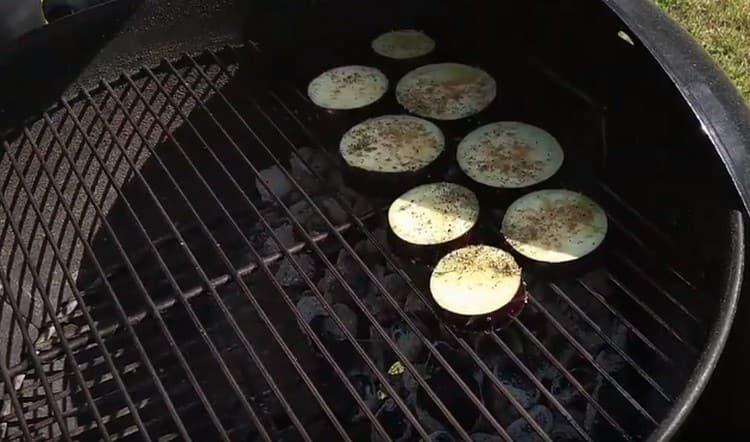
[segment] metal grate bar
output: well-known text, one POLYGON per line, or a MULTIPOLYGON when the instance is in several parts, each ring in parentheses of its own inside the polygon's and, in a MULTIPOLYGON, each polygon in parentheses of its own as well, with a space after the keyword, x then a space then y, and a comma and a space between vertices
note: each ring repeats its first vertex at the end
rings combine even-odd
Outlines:
MULTIPOLYGON (((181 303, 204 342, 208 347, 230 385, 249 417, 255 422, 259 432, 268 440, 270 439, 262 423, 242 392, 237 382, 212 340, 207 334, 194 311, 183 295, 180 288, 150 237, 128 202, 125 201, 129 212, 136 223, 141 233, 151 245, 153 253, 168 279, 170 284, 178 295, 181 303)), ((136 166, 127 156, 127 152, 123 146, 117 144, 135 174, 143 184, 159 210, 162 217, 166 220, 176 237, 184 244, 184 240, 163 206, 136 166)), ((207 411, 211 417, 222 437, 228 439, 227 433, 202 389, 195 379, 196 392, 201 396, 207 411)), ((182 247, 207 286, 211 285, 208 278, 190 249, 186 246, 182 247)), ((158 312, 154 309, 151 314, 159 316, 160 321, 169 337, 170 341, 174 340, 166 325, 158 312)), ((252 348, 247 347, 255 363, 259 368, 263 366, 252 348)), ((86 90, 82 90, 87 99, 93 103, 95 109, 101 114, 100 110, 86 90)), ((140 134, 144 143, 157 160, 158 158, 145 137, 140 134)), ((231 324, 240 338, 245 339, 232 318, 231 324)), ((176 352, 185 363, 185 367, 190 376, 194 377, 182 355, 176 352)), ((125 115, 135 130, 139 131, 130 115, 125 115)), ((116 97, 113 91, 107 84, 103 83, 112 97, 116 97)), ((142 95, 132 81, 131 85, 145 103, 142 95)), ((228 316, 228 311, 223 303, 219 303, 224 314, 228 316)), ((221 299, 215 289, 210 289, 211 293, 217 299, 221 299)), ((155 307, 153 302, 144 289, 146 297, 151 305, 155 307)), ((306 435, 305 430, 297 420, 302 435, 306 435)), ((111 127, 105 123, 105 129, 111 132, 111 127)), ((120 107, 124 109, 123 103, 116 99, 120 107)), ((270 383, 272 388, 277 388, 274 383, 270 383)), ((176 343, 169 343, 176 347, 176 343)), ((170 132, 164 127, 166 133, 170 132)), ((158 115, 154 114, 158 121, 158 115)))
MULTIPOLYGON (((177 358, 194 390, 214 423, 222 438, 228 439, 226 431, 219 421, 205 394, 194 375, 183 355, 177 350, 177 344, 153 301, 150 297, 144 285, 127 256, 120 242, 103 214, 98 209, 98 214, 119 252, 123 257, 144 299, 151 310, 152 314, 168 342, 173 354, 177 358)), ((83 131, 82 126, 67 102, 63 98, 62 103, 71 115, 77 127, 81 132, 84 140, 112 183, 117 182, 107 169, 106 163, 101 157, 87 135, 83 131)), ((121 200, 132 210, 122 191, 118 186, 113 186, 121 200)), ((85 95, 97 111, 98 115, 102 115, 100 110, 88 93, 84 90, 85 95)), ((179 422, 179 417, 173 408, 169 411, 174 413, 175 420, 179 422)), ((185 429, 184 438, 190 439, 185 429)), ((115 136, 112 140, 118 140, 115 136)), ((131 162, 131 167, 135 166, 131 162)), ((143 228, 142 223, 139 227, 143 228)))
MULTIPOLYGON (((41 293, 43 286, 38 271, 31 263, 31 257, 28 248, 24 242, 19 240, 18 242, 24 261, 28 266, 35 284, 40 293, 40 297, 45 307, 50 314, 50 318, 60 339, 60 343, 64 349, 69 363, 72 364, 74 375, 83 392, 85 399, 90 406, 102 436, 106 441, 111 439, 102 421, 100 412, 94 403, 91 393, 87 387, 72 351, 64 335, 64 331, 54 312, 54 308, 45 294, 41 293)), ((9 152, 7 156, 14 171, 18 175, 19 181, 28 196, 28 200, 41 221, 43 216, 38 204, 23 177, 13 154, 9 152)), ((56 259, 60 262, 61 268, 67 281, 80 303, 80 294, 76 293, 74 280, 69 270, 61 260, 61 253, 53 241, 49 241, 54 250, 56 259)), ((12 214, 2 197, 0 200, 0 204, 7 215, 6 221, 10 224, 13 233, 18 239, 22 238, 21 233, 12 214)), ((54 238, 45 222, 40 223, 47 238, 54 238)), ((35 354, 36 350, 29 339, 29 351, 35 354)), ((7 275, 3 275, 3 286, 9 288, 9 283, 5 281, 7 275)), ((23 325, 19 320, 19 327, 27 334, 23 325)), ((4 142, 4 148, 9 149, 8 143, 4 142)), ((39 359, 34 355, 35 361, 39 359)), ((92 319, 88 315, 86 319, 92 319)), ((13 310, 17 310, 14 305, 13 310)), ((44 373, 39 373, 41 377, 44 373)))
POLYGON ((553 325, 578 352, 583 358, 587 360, 596 371, 600 374, 629 402, 639 413, 656 426, 658 423, 647 410, 646 410, 605 370, 596 362, 594 358, 572 334, 547 310, 543 306, 530 292, 528 296, 531 302, 553 325))
MULTIPOLYGON (((626 236, 641 249, 653 255, 659 255, 653 249, 646 245, 646 242, 633 232, 626 228, 622 222, 616 217, 610 216, 612 222, 618 230, 626 236)), ((665 268, 685 285, 693 290, 697 290, 696 286, 671 265, 665 261, 664 264, 665 268)))
MULTIPOLYGON (((22 318, 18 310, 18 305, 15 300, 13 291, 4 269, 0 269, 0 282, 9 295, 6 299, 11 308, 12 314, 19 327, 23 342, 28 349, 28 356, 32 359, 35 370, 41 380, 41 383, 46 396, 50 402, 50 406, 55 420, 60 428, 62 435, 65 440, 72 441, 65 425, 59 405, 54 401, 54 397, 50 383, 48 381, 41 363, 35 353, 35 349, 32 341, 26 329, 23 324, 22 318)), ((0 201, 4 208, 6 207, 4 200, 0 197, 0 201)), ((6 388, 13 388, 13 384, 9 383, 6 388)))
MULTIPOLYGON (((387 380, 377 369, 374 364, 370 367, 374 373, 379 374, 381 382, 383 382, 384 388, 390 389, 389 393, 391 393, 396 400, 397 396, 387 380)), ((213 153, 209 147, 209 151, 217 162, 221 165, 224 172, 233 182, 234 180, 231 174, 227 171, 221 161, 213 155, 213 153)), ((347 334, 346 328, 335 313, 331 309, 331 317, 340 322, 337 324, 341 327, 343 332, 347 334)), ((252 208, 260 215, 255 206, 250 200, 238 184, 235 184, 240 190, 243 195, 250 206, 252 208)), ((362 354, 366 361, 368 360, 366 354, 353 337, 349 337, 352 344, 360 349, 362 354)), ((188 125, 190 125, 192 129, 195 133, 202 141, 207 148, 209 146, 205 143, 200 132, 195 129, 190 122, 186 120, 188 125)), ((280 243, 268 224, 265 221, 261 215, 260 219, 263 221, 266 228, 276 241, 280 243)), ((295 265, 295 270, 297 270, 304 279, 305 277, 304 272, 299 272, 299 267, 297 267, 297 263, 287 251, 285 251, 293 264, 295 265)), ((320 252, 315 241, 308 235, 306 235, 306 241, 320 252)), ((232 138, 227 135, 227 138, 233 146, 238 152, 242 152, 241 151, 232 138)), ((288 216, 294 218, 291 213, 285 205, 279 199, 278 201, 281 206, 285 209, 288 216)), ((408 416, 410 412, 406 406, 402 401, 402 408, 407 415, 408 416)), ((308 284, 313 291, 317 291, 317 289, 312 282, 308 280, 308 284)), ((254 167, 250 161, 245 158, 245 159, 254 171, 256 175, 258 175, 257 171, 254 167)), ((413 423, 419 429, 419 424, 413 416, 411 417, 414 419, 413 423)), ((285 346, 285 344, 283 344, 283 340, 280 339, 280 345, 285 346)), ((298 225, 296 227, 300 230, 302 230, 302 226, 298 225)), ((421 431, 425 437, 428 434, 422 430, 421 431)), ((185 85, 185 86, 189 92, 192 92, 190 88, 185 85)), ((242 230, 237 227, 237 229, 242 235, 242 230)), ((200 175, 194 165, 192 167, 196 170, 200 177, 200 175)), ((249 244, 249 240, 245 237, 245 241, 249 244)), ((321 300, 323 295, 318 292, 316 293, 320 295, 321 300)), ((254 302, 254 298, 250 297, 251 302, 254 302)), ((328 304, 323 300, 324 307, 328 304)), ((338 233, 335 227, 332 231, 338 233)), ((186 158, 190 163, 192 165, 192 163, 186 156, 186 158)), ((259 182, 263 183, 263 180, 259 180, 259 182)), ((292 219, 293 223, 297 220, 292 219)), ((176 73, 176 69, 172 71, 176 73)), ((272 277, 271 280, 275 281, 272 277)), ((373 363, 370 360, 369 363, 373 363)), ((270 328, 270 321, 269 326, 270 328)))
POLYGON ((613 342, 611 338, 604 333, 599 325, 594 321, 555 283, 550 283, 550 286, 554 292, 565 300, 567 304, 571 306, 576 312, 597 334, 612 349, 629 365, 637 372, 639 376, 651 386, 667 403, 671 403, 673 399, 665 393, 661 386, 649 375, 626 353, 617 345, 613 342))
MULTIPOLYGON (((26 440, 32 440, 28 425, 24 415, 25 412, 18 398, 14 383, 9 374, 4 358, 0 358, 0 370, 7 394, 10 398, 11 403, 11 407, 16 417, 21 428, 22 433, 26 440)), ((7 436, 7 422, 3 422, 1 425, 5 426, 0 428, 0 439, 5 439, 7 436)))
POLYGON ((557 411, 564 416, 566 420, 584 440, 591 441, 593 440, 589 434, 582 428, 569 412, 549 390, 542 383, 508 346, 497 333, 493 331, 490 335, 493 340, 535 386, 549 401, 557 411))
MULTIPOLYGON (((260 306, 255 300, 254 296, 252 295, 242 279, 237 275, 227 257, 223 256, 226 265, 235 275, 235 279, 243 288, 245 294, 251 301, 261 315, 265 317, 266 326, 271 330, 280 346, 286 348, 289 359, 294 365, 301 377, 306 380, 306 383, 326 413, 337 428, 340 433, 344 438, 348 439, 348 436, 338 420, 335 416, 330 408, 319 393, 316 388, 309 379, 303 369, 298 365, 294 356, 285 344, 272 325, 260 306)), ((244 238, 247 244, 250 245, 249 240, 245 237, 243 232, 235 222, 227 209, 223 206, 218 198, 210 189, 210 185, 205 181, 200 173, 189 158, 184 152, 178 142, 169 134, 170 138, 190 164, 194 171, 200 178, 202 182, 209 191, 220 206, 222 210, 236 229, 244 238)), ((263 264, 266 269, 264 259, 256 253, 257 261, 263 264)), ((293 420, 296 419, 290 407, 287 412, 293 420)), ((148 71, 149 75, 159 84, 152 72, 148 71)), ((260 212, 253 206, 258 216, 262 219, 260 212)), ((168 100, 172 100, 167 93, 163 92, 165 96, 168 100)), ((177 183, 173 181, 175 187, 181 192, 177 183)), ((205 233, 210 236, 210 231, 205 228, 205 233)), ((283 249, 280 242, 277 240, 279 246, 283 249)), ((387 436, 381 426, 382 433, 387 436)), ((223 254, 220 249, 216 250, 221 254, 223 254)), ((185 87, 190 91, 192 90, 186 85, 185 87)), ((168 170, 164 167, 165 170, 169 176, 168 170)), ((193 215, 198 218, 197 212, 193 215)), ((269 373, 268 377, 272 380, 269 373)), ((196 96, 195 100, 199 100, 196 96)), ((178 108, 177 112, 181 112, 178 108)), ((183 114, 183 118, 187 119, 183 114)), ((215 241, 212 236, 212 241, 215 241)), ((376 423, 376 426, 380 425, 376 423)))
MULTIPOLYGON (((343 237, 337 235, 340 242, 347 250, 353 258, 357 261, 361 268, 389 301, 396 311, 413 330, 420 340, 441 363, 451 375, 472 401, 479 409, 486 418, 492 423, 495 419, 488 411, 484 405, 460 378, 436 350, 413 323, 405 314, 384 287, 380 283, 370 270, 357 254, 346 241, 343 237)), ((303 198, 305 198, 310 205, 326 223, 330 228, 333 226, 313 200, 308 196, 295 180, 288 172, 263 141, 257 135, 253 129, 248 125, 246 120, 240 116, 234 108, 217 88, 217 94, 222 97, 238 117, 245 127, 258 141, 277 166, 284 174, 289 181, 303 193, 303 198)), ((286 138, 284 133, 273 122, 266 114, 266 118, 273 125, 282 137, 286 138)), ((361 303, 348 285, 346 284, 346 288, 356 303, 361 303)), ((377 328, 382 330, 382 325, 381 327, 374 318, 370 320, 377 328)), ((360 307, 365 315, 369 317, 371 315, 365 307, 360 307)), ((504 429, 497 424, 496 429, 500 434, 504 434, 504 429)), ((416 380, 425 386, 424 380, 417 374, 416 380)), ((398 355, 400 352, 396 346, 389 344, 398 355)), ((344 286, 345 282, 343 278, 339 279, 340 275, 338 275, 339 282, 344 286)), ((292 146, 296 154, 296 147, 287 139, 285 140, 292 146)), ((401 360, 407 367, 412 364, 408 361, 401 360)), ((342 207, 346 205, 346 203, 337 198, 342 207)), ((298 159, 302 162, 306 164, 304 159, 297 155, 298 159)), ((379 331, 383 336, 390 340, 385 333, 379 331)), ((432 399, 437 404, 438 397, 432 399)), ((262 112, 264 111, 256 105, 256 107, 262 112)), ((215 121, 217 125, 221 127, 217 120, 215 121)), ((457 429, 463 430, 459 425, 457 429)), ((197 65, 193 59, 193 65, 197 65)), ((307 164, 309 170, 314 173, 307 164)), ((335 269, 331 265, 330 269, 335 269)), ((494 422, 492 427, 495 427, 494 422)), ((446 414, 449 419, 451 418, 446 414)), ((345 210, 349 209, 345 207, 345 210)), ((338 273, 338 271, 333 272, 338 273)))
POLYGON ((603 296, 583 281, 579 279, 577 282, 593 297, 612 314, 616 317, 618 321, 627 327, 629 331, 636 335, 639 339, 643 343, 665 362, 671 366, 674 366, 674 361, 668 356, 635 326, 617 309, 607 303, 603 296))
MULTIPOLYGON (((261 308, 257 304, 257 310, 270 330, 297 370, 319 402, 321 406, 343 437, 348 439, 346 432, 332 411, 302 369, 297 363, 291 351, 277 332, 261 308)), ((292 421, 299 423, 298 428, 304 437, 309 438, 306 432, 284 397, 270 374, 256 355, 253 359, 278 398, 292 421)), ((168 136, 188 162, 193 170, 218 204, 221 209, 231 221, 238 232, 243 232, 232 218, 229 212, 212 190, 210 185, 208 184, 174 137, 167 130, 168 136)), ((190 207, 194 217, 199 223, 205 235, 211 238, 212 244, 217 245, 215 239, 191 204, 189 200, 164 164, 157 158, 176 190, 190 207)), ((215 290, 211 290, 213 295, 236 333, 251 356, 256 354, 253 347, 245 338, 238 325, 215 290)), ((254 297, 247 286, 234 269, 229 259, 218 246, 215 249, 232 273, 237 283, 249 299, 254 301, 254 297)), ((151 71, 147 69, 146 71, 155 82, 167 99, 176 106, 172 100, 170 94, 166 92, 151 71)), ((201 101, 198 97, 192 93, 192 89, 183 81, 184 86, 193 96, 196 101, 201 101)), ((179 108, 175 108, 191 127, 193 126, 179 108)), ((126 74, 125 79, 135 88, 137 93, 141 96, 131 79, 126 74)), ((182 241, 181 236, 175 227, 173 233, 182 241)), ((258 261, 262 263, 262 258, 258 257, 258 261)), ((203 273, 204 279, 209 279, 203 273)), ((154 115, 158 121, 158 114, 154 115)), ((193 264, 198 266, 197 260, 193 264)), ((164 217, 169 219, 165 212, 164 217)), ((111 89, 106 85, 111 94, 111 89)))
POLYGON ((647 282, 662 295, 666 298, 676 307, 695 322, 705 329, 704 323, 694 316, 690 311, 665 289, 659 284, 641 267, 624 254, 616 250, 615 255, 619 257, 624 263, 643 279, 647 282))
POLYGON ((604 418, 625 440, 632 440, 632 438, 621 426, 599 403, 596 399, 591 396, 580 383, 544 345, 518 318, 514 318, 513 322, 522 332, 544 355, 558 370, 577 390, 604 418))
POLYGON ((665 330, 679 342, 688 350, 694 354, 699 354, 699 352, 692 344, 687 341, 659 315, 652 310, 648 305, 637 296, 617 278, 609 272, 607 272, 607 278, 611 281, 629 298, 634 302, 665 330))
MULTIPOLYGON (((69 338, 69 343, 72 349, 75 350, 87 344, 88 340, 86 333, 89 329, 86 325, 79 330, 77 337, 69 338)), ((63 353, 61 348, 55 347, 38 353, 41 362, 51 361, 63 353)), ((120 323, 112 323, 107 325, 98 325, 97 330, 102 337, 109 336, 120 329, 120 323)), ((137 324, 148 316, 148 310, 141 310, 126 316, 127 322, 132 325, 137 324)), ((157 309, 161 311, 174 306, 177 301, 175 297, 169 296, 156 302, 157 309)), ((9 369, 9 375, 14 376, 28 369, 31 365, 27 360, 23 360, 9 369)), ((258 268, 255 261, 237 268, 238 276, 245 276, 250 274, 258 268)), ((210 279, 210 286, 217 288, 230 282, 230 276, 225 274, 210 279)), ((190 299, 205 292, 205 287, 201 285, 190 288, 183 292, 186 299, 190 299)), ((283 253, 277 252, 261 258, 264 264, 270 265, 284 257, 283 253)), ((298 253, 306 247, 306 243, 301 241, 285 249, 291 254, 298 253)), ((313 235, 313 241, 317 243, 324 241, 331 235, 327 231, 313 235)), ((364 220, 368 220, 383 210, 368 211, 360 217, 364 220)), ((342 233, 347 231, 352 227, 352 223, 347 222, 336 227, 338 231, 342 233)), ((102 280, 107 280, 106 273, 102 280)), ((62 317, 61 322, 68 318, 62 317)), ((69 318, 78 317, 75 315, 69 318)))
MULTIPOLYGON (((134 330, 128 322, 125 311, 109 282, 104 278, 106 288, 112 299, 119 315, 135 344, 141 358, 144 362, 151 377, 157 387, 176 423, 181 434, 187 436, 183 423, 175 411, 172 403, 145 351, 141 342, 134 330)), ((93 206, 97 214, 111 235, 113 235, 111 228, 95 199, 90 189, 86 186, 84 178, 75 166, 75 162, 70 157, 65 145, 60 138, 60 134, 53 130, 56 140, 60 145, 62 152, 71 164, 70 168, 76 176, 80 184, 90 201, 94 202, 93 206)), ((82 242, 99 273, 103 276, 103 269, 88 241, 84 240, 79 227, 74 223, 78 236, 82 238, 82 242)), ((74 122, 76 128, 80 131, 84 141, 88 140, 88 135, 82 131, 82 125, 67 102, 63 101, 66 111, 66 116, 70 116, 74 122)), ((104 163, 100 161, 101 168, 108 176, 111 182, 115 182, 104 166, 104 163)), ((72 217, 70 207, 66 205, 67 215, 72 217)), ((45 119, 49 125, 51 121, 48 115, 44 114, 45 119)), ((101 160, 90 144, 95 158, 101 160)), ((92 334, 97 335, 97 330, 94 326, 92 334)), ((129 262, 127 255, 123 253, 124 259, 129 262)), ((101 334, 96 338, 101 339, 101 334)))
MULTIPOLYGON (((44 233, 49 239, 55 256, 64 272, 65 277, 68 283, 89 328, 94 331, 90 333, 93 337, 111 373, 121 390, 126 403, 131 412, 137 426, 143 434, 145 439, 150 440, 150 437, 146 431, 141 418, 136 409, 114 364, 110 353, 104 343, 101 336, 96 333, 93 319, 90 314, 83 298, 76 288, 71 274, 60 259, 61 253, 58 246, 50 238, 54 238, 47 225, 41 222, 44 233)), ((64 197, 62 192, 55 180, 46 163, 39 153, 38 145, 33 147, 32 152, 40 163, 42 169, 47 174, 49 181, 57 196, 59 202, 64 208, 68 219, 74 218, 72 211, 64 197)), ((96 408, 93 401, 88 399, 91 395, 82 376, 75 359, 71 359, 75 364, 74 369, 79 382, 83 382, 80 386, 87 397, 87 401, 94 406, 93 412, 96 416, 100 416, 100 412, 96 408)), ((72 357, 72 350, 67 343, 67 339, 55 315, 50 315, 62 342, 66 342, 67 349, 70 353, 69 357, 72 357)), ((89 244, 83 237, 79 226, 75 223, 71 223, 84 244, 89 244)), ((40 210, 30 194, 30 200, 38 216, 42 217, 40 210)), ((18 173, 17 165, 11 154, 9 158, 14 168, 18 173)), ((31 142, 31 135, 25 127, 24 131, 27 140, 31 142)), ((52 128, 55 138, 59 141, 57 129, 52 128)), ((45 124, 49 125, 51 122, 45 114, 45 124)), ((48 304, 47 297, 42 297, 48 304)), ((92 259, 97 260, 92 253, 92 259)))
MULTIPOLYGON (((338 375, 344 379, 347 388, 357 401, 363 411, 370 419, 384 438, 389 439, 389 436, 377 419, 366 406, 339 366, 319 339, 296 310, 288 294, 274 278, 268 267, 269 264, 285 255, 290 258, 292 254, 304 248, 304 243, 299 243, 289 248, 283 247, 280 241, 260 212, 230 174, 226 171, 238 189, 242 192, 251 208, 256 214, 284 253, 279 252, 267 257, 261 257, 242 230, 233 219, 229 211, 224 208, 222 210, 253 253, 264 271, 273 283, 275 287, 284 297, 292 311, 297 314, 298 320, 323 353, 338 375)), ((328 407, 310 380, 308 386, 318 397, 322 407, 328 407)), ((312 243, 318 243, 329 236, 326 232, 313 236, 312 243)), ((188 158, 189 162, 206 187, 211 188, 197 169, 188 158)), ((263 310, 252 295, 248 295, 256 310, 262 312, 263 310)), ((295 261, 291 259, 295 269, 303 278, 307 278, 304 272, 300 269, 295 261)), ((352 224, 346 223, 335 228, 339 232, 347 230, 352 224)), ((298 367, 299 374, 309 380, 302 367, 298 367)), ((283 339, 276 334, 279 345, 284 346, 283 339)), ((267 324, 270 330, 275 330, 268 319, 267 324)), ((289 360, 295 362, 294 356, 289 352, 289 360)), ((331 411, 330 416, 332 420, 336 419, 331 411)), ((348 437, 342 427, 342 435, 348 437)), ((316 289, 314 284, 310 284, 311 288, 316 289)), ((219 159, 214 156, 215 160, 220 163, 219 159)), ((193 128, 199 137, 198 131, 193 128)), ((210 83, 210 79, 205 80, 210 83)))

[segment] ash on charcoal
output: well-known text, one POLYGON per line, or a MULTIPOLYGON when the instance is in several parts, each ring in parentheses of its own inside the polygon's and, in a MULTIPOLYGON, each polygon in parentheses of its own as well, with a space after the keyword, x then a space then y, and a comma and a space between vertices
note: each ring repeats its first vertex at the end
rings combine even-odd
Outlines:
MULTIPOLYGON (((276 280, 284 287, 295 287, 304 286, 305 282, 302 276, 294 266, 289 257, 284 257, 275 276, 276 280)), ((294 257, 302 272, 310 278, 314 276, 316 270, 313 258, 306 254, 300 254, 294 257)))
MULTIPOLYGON (((355 312, 345 304, 334 304, 332 308, 337 316, 341 320, 348 331, 356 338, 357 336, 358 322, 358 318, 355 312)), ((341 341, 346 340, 345 334, 332 318, 328 317, 323 321, 323 331, 327 333, 335 339, 341 341)))
MULTIPOLYGON (((295 236, 293 227, 288 224, 284 224, 274 229, 274 233, 280 242, 282 247, 286 249, 297 243, 295 236)), ((269 237, 265 239, 262 250, 263 252, 263 256, 269 256, 274 254, 280 252, 279 245, 273 237, 269 237)))
MULTIPOLYGON (((542 440, 540 436, 535 431, 524 418, 519 418, 505 429, 513 441, 533 441, 542 440)), ((541 428, 545 433, 549 432, 553 427, 554 417, 551 411, 543 405, 538 405, 529 410, 529 413, 532 418, 541 428)))
POLYGON ((395 342, 398 348, 408 360, 413 362, 416 361, 424 350, 424 345, 416 334, 404 321, 394 324, 391 328, 390 335, 395 342))
POLYGON ((256 187, 260 196, 263 201, 274 201, 273 192, 278 198, 283 199, 293 190, 293 185, 284 174, 282 170, 278 166, 274 165, 274 166, 264 169, 259 172, 260 178, 256 178, 256 187), (261 180, 266 183, 268 187, 264 186, 261 182, 261 180))

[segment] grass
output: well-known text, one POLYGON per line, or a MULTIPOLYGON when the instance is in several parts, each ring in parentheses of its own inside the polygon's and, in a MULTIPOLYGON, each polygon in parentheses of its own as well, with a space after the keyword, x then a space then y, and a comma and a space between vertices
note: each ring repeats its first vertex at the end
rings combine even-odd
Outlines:
POLYGON ((654 0, 699 41, 730 77, 750 104, 750 0, 654 0))

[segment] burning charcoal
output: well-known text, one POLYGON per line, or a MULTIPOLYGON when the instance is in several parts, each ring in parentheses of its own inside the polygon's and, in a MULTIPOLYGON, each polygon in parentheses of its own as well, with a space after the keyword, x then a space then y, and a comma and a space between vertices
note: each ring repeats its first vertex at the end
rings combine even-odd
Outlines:
MULTIPOLYGON (((409 440, 413 431, 412 426, 405 421, 403 414, 399 407, 392 398, 387 398, 379 408, 375 414, 389 435, 394 440, 409 440)), ((383 440, 381 435, 373 428, 371 432, 371 441, 374 442, 383 440)))
MULTIPOLYGON (((404 305, 405 302, 409 293, 409 289, 406 283, 401 276, 391 273, 377 279, 399 305, 404 305)), ((370 293, 380 296, 384 296, 379 289, 374 283, 371 283, 370 289, 370 293)), ((385 271, 384 267, 382 271, 385 271)))
POLYGON ((297 303, 297 308, 306 324, 310 324, 316 317, 327 316, 327 314, 318 298, 311 296, 303 296, 297 303))
POLYGON ((361 265, 345 250, 341 250, 336 261, 336 267, 344 279, 358 295, 363 296, 366 294, 367 285, 369 281, 368 277, 364 272, 361 265))
MULTIPOLYGON (((291 262, 289 258, 285 257, 282 261, 275 276, 276 280, 284 287, 296 287, 305 285, 305 281, 298 271, 291 262)), ((296 261, 300 268, 308 277, 312 278, 315 272, 315 263, 312 257, 306 254, 300 254, 295 257, 296 261)))
POLYGON ((471 440, 474 442, 501 442, 504 440, 500 436, 484 433, 475 433, 471 435, 471 440))
POLYGON ((444 431, 437 431, 429 434, 429 442, 452 442, 456 440, 450 432, 444 431))
POLYGON ((595 359, 596 363, 607 373, 612 374, 622 369, 626 362, 617 354, 612 351, 602 350, 595 359))
POLYGON ((337 225, 341 225, 347 222, 348 218, 348 215, 338 202, 333 197, 327 196, 320 199, 318 203, 332 224, 337 225))
MULTIPOLYGON (((550 391, 562 404, 567 405, 582 397, 580 391, 561 375, 553 381, 550 391)), ((594 371, 588 368, 583 367, 571 370, 571 374, 575 377, 585 390, 590 392, 596 387, 597 375, 594 371)))
MULTIPOLYGON (((590 401, 586 406, 584 417, 583 426, 587 432, 591 432, 591 431, 599 416, 599 412, 594 407, 590 401)), ((603 384, 602 377, 600 374, 596 379, 596 384, 591 395, 595 401, 599 401, 599 393, 603 384)))
POLYGON ((340 193, 352 209, 356 215, 362 215, 372 210, 373 207, 369 200, 350 188, 342 185, 339 189, 340 193))
MULTIPOLYGON (((521 417, 507 427, 506 430, 513 441, 531 441, 542 440, 541 438, 525 419, 521 417)), ((548 408, 542 405, 538 405, 528 411, 531 416, 546 433, 551 430, 554 420, 554 416, 548 408)))
MULTIPOLYGON (((552 428, 548 433, 551 438, 556 441, 567 442, 579 441, 581 439, 581 435, 576 430, 567 420, 562 414, 554 414, 554 423, 552 428)), ((575 409, 569 409, 569 411, 572 415, 572 417, 576 422, 580 422, 582 418, 582 414, 575 409)))
POLYGON ((269 191, 276 195, 278 198, 283 199, 293 190, 293 186, 280 168, 274 165, 274 166, 264 169, 259 172, 261 178, 268 186, 268 188, 262 184, 258 178, 256 178, 256 187, 263 201, 273 201, 274 197, 269 191))
POLYGON ((326 268, 323 278, 318 282, 317 287, 324 297, 329 303, 344 302, 349 298, 346 292, 330 270, 326 268))
MULTIPOLYGON (((285 224, 274 229, 274 232, 282 247, 288 248, 294 245, 297 241, 294 234, 294 230, 292 226, 288 224, 285 224)), ((269 237, 264 241, 262 252, 264 256, 269 256, 274 254, 280 252, 279 245, 273 237, 269 237)))
POLYGON ((436 419, 428 412, 417 404, 416 408, 416 416, 423 427, 426 431, 435 432, 444 432, 445 427, 440 421, 436 419))
POLYGON ((404 311, 411 313, 429 313, 429 309, 416 293, 412 292, 407 295, 407 297, 404 306, 404 311))
MULTIPOLYGON (((449 373, 442 363, 433 357, 427 369, 427 381, 430 388, 452 413, 461 426, 465 428, 471 428, 476 422, 480 412, 465 392, 458 385, 453 374, 449 373)), ((476 367, 463 352, 458 351, 444 341, 435 341, 434 347, 455 373, 469 388, 477 397, 481 397, 480 386, 475 377, 476 367)), ((418 403, 434 416, 442 420, 443 416, 439 409, 425 391, 420 389, 418 396, 418 403)))
MULTIPOLYGON (((361 373, 357 372, 348 374, 348 377, 353 386, 360 395, 369 409, 374 412, 378 407, 377 390, 373 382, 372 377, 367 373, 361 373)), ((352 419, 353 422, 366 419, 364 412, 357 407, 357 414, 352 419)))
POLYGON ((398 348, 408 360, 413 362, 417 360, 424 349, 424 345, 423 344, 415 332, 404 322, 399 322, 391 327, 391 336, 398 348))
POLYGON ((298 175, 305 174, 310 174, 311 170, 316 173, 324 177, 331 168, 331 165, 325 153, 318 149, 314 149, 309 147, 302 147, 297 150, 296 154, 292 153, 290 160, 290 168, 293 176, 297 177, 298 175))
POLYGON ((363 299, 369 312, 373 314, 378 322, 382 324, 388 324, 397 318, 397 314, 388 301, 379 294, 372 293, 363 299))
MULTIPOLYGON (((347 305, 341 304, 336 304, 332 306, 335 313, 344 324, 348 331, 356 338, 357 334, 358 320, 357 316, 347 305)), ((340 328, 332 318, 325 318, 323 326, 323 330, 332 336, 336 340, 346 340, 346 336, 340 328)))
POLYGON ((301 200, 288 207, 292 217, 294 217, 297 222, 306 227, 306 223, 312 218, 315 213, 311 205, 305 200, 301 200))
MULTIPOLYGON (((528 409, 532 406, 537 403, 540 393, 531 382, 524 376, 516 373, 504 374, 501 372, 495 372, 496 376, 499 378, 501 383, 508 391, 521 405, 524 409, 528 409)), ((495 391, 494 386, 490 386, 495 395, 500 397, 504 408, 508 402, 502 394, 495 391)))

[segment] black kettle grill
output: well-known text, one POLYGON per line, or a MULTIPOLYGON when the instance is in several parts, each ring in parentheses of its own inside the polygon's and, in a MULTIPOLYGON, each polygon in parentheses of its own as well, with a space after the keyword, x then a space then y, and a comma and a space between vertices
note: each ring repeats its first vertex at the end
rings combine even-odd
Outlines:
MULTIPOLYGON (((731 350, 692 419, 687 419, 717 365, 737 312, 745 259, 744 229, 750 195, 750 114, 732 85, 694 42, 646 0, 425 1, 223 0, 2 2, 0 24, 0 244, 0 360, 2 395, 0 430, 3 439, 126 440, 668 440, 687 424, 685 435, 732 433, 745 424, 729 396, 741 397, 742 356, 731 350), (610 226, 601 261, 581 274, 528 273, 529 304, 503 329, 469 334, 444 324, 425 284, 425 269, 406 262, 389 248, 383 211, 389 200, 363 196, 343 185, 335 154, 338 139, 351 121, 316 108, 306 96, 306 82, 325 69, 346 63, 382 67, 393 84, 413 66, 384 60, 370 50, 370 41, 381 32, 402 28, 424 29, 438 44, 430 59, 480 65, 498 81, 499 93, 492 107, 465 122, 469 127, 499 120, 525 121, 547 129, 564 145, 572 185, 582 188, 606 209, 610 226)), ((377 112, 401 113, 390 92, 377 112)))

